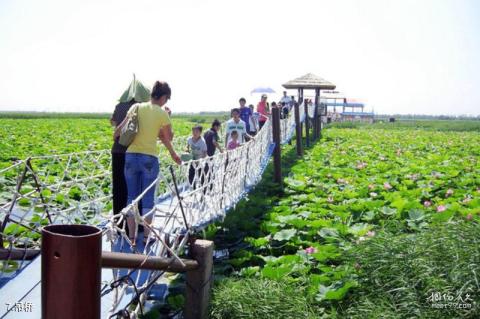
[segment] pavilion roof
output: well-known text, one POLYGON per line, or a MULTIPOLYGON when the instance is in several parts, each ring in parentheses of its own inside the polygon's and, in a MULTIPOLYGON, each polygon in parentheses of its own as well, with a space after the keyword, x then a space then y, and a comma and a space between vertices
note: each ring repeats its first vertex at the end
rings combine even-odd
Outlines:
POLYGON ((312 73, 309 73, 305 75, 287 82, 282 86, 287 89, 299 89, 297 88, 310 89, 333 90, 336 88, 336 85, 312 73))

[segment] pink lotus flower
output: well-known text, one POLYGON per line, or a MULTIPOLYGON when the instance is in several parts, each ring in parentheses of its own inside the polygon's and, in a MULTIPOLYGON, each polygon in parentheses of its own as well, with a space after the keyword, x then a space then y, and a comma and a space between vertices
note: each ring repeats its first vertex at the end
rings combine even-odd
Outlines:
POLYGON ((446 192, 445 196, 448 197, 452 195, 454 191, 452 189, 448 189, 446 192))
POLYGON ((425 207, 430 207, 432 205, 431 201, 426 200, 426 202, 425 200, 423 204, 424 206, 425 207))
POLYGON ((473 219, 473 216, 470 212, 468 215, 467 213, 466 219, 470 221, 471 220, 473 219))
POLYGON ((306 253, 308 254, 312 254, 317 252, 317 249, 311 246, 309 248, 308 246, 305 250, 306 253))
POLYGON ((439 205, 437 208, 437 212, 442 212, 446 210, 446 206, 442 205, 439 205))
POLYGON ((467 204, 473 199, 469 196, 465 198, 462 200, 462 203, 467 204))
POLYGON ((375 231, 368 231, 366 235, 368 236, 366 237, 374 237, 375 235, 375 231))
POLYGON ((328 196, 327 201, 329 203, 333 203, 334 201, 333 197, 332 196, 328 196))
POLYGON ((356 166, 356 168, 360 170, 361 169, 365 168, 367 165, 367 163, 363 162, 359 162, 356 166))
POLYGON ((392 186, 387 182, 386 181, 383 185, 386 190, 388 190, 392 189, 392 186))
POLYGON ((443 175, 441 173, 437 172, 432 172, 432 176, 436 178, 440 177, 443 175))
POLYGON ((371 192, 368 194, 372 197, 375 197, 379 195, 375 192, 371 192))

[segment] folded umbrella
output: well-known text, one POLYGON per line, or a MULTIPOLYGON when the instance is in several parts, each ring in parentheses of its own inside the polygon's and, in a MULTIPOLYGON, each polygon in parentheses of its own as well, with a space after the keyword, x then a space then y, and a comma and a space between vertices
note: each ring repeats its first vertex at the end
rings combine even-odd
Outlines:
POLYGON ((138 80, 136 78, 134 73, 133 78, 133 79, 126 91, 122 94, 119 100, 119 102, 120 102, 124 103, 129 102, 133 99, 137 102, 146 102, 150 100, 150 97, 151 93, 150 89, 138 80))

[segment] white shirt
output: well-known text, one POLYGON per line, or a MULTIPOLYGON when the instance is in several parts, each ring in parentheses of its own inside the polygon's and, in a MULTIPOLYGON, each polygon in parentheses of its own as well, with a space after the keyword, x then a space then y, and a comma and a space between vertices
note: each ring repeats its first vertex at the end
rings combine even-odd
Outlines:
POLYGON ((249 120, 250 122, 250 129, 252 132, 256 132, 259 128, 259 116, 260 116, 258 112, 253 112, 253 113, 249 120))
POLYGON ((289 106, 291 102, 291 98, 288 96, 283 96, 281 100, 280 101, 281 103, 285 103, 286 106, 289 106))
POLYGON ((194 160, 196 160, 204 157, 207 151, 207 146, 205 141, 203 137, 201 137, 196 141, 194 141, 192 136, 190 136, 187 140, 187 144, 188 144, 192 155, 194 160))
POLYGON ((240 143, 244 143, 244 135, 247 134, 246 129, 246 124, 243 120, 239 119, 239 121, 235 122, 233 118, 226 122, 226 134, 227 136, 226 141, 227 145, 230 139, 230 135, 232 131, 237 131, 238 133, 238 140, 240 143))

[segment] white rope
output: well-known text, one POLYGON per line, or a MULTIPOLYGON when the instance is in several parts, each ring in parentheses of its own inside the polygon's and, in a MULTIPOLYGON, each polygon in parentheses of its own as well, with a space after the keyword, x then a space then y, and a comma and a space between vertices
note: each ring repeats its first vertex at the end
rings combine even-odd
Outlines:
MULTIPOLYGON (((55 223, 83 223, 103 225, 105 238, 111 243, 112 249, 137 249, 127 236, 127 216, 133 216, 136 224, 150 230, 149 239, 152 239, 152 244, 137 252, 151 256, 167 256, 180 261, 179 255, 182 253, 191 234, 202 229, 214 221, 223 219, 228 209, 234 206, 259 182, 273 150, 271 121, 267 120, 262 128, 253 139, 237 148, 205 158, 184 163, 174 168, 174 175, 180 194, 176 194, 173 178, 167 168, 161 165, 159 175, 143 192, 118 214, 113 215, 108 208, 111 202, 110 187, 111 181, 110 150, 80 152, 60 155, 38 156, 29 158, 33 169, 27 168, 27 160, 20 161, 9 167, 1 170, 0 173, 16 176, 18 181, 10 183, 12 199, 0 203, 0 221, 4 220, 8 214, 17 225, 31 225, 33 219, 39 226, 45 224, 48 217, 55 223), (147 192, 155 187, 155 206, 142 217, 137 206, 147 192), (194 178, 189 180, 190 166, 194 171, 194 178), (149 226, 145 219, 150 217, 154 220, 149 226), (20 181, 23 171, 27 171, 25 178, 20 181)), ((289 142, 295 131, 295 117, 292 109, 287 118, 280 121, 281 143, 289 142)), ((20 226, 4 236, 12 247, 23 243, 22 234, 25 230, 20 226)), ((126 291, 126 284, 122 283, 115 287, 114 302, 110 310, 111 314, 115 312, 126 291)), ((136 288, 148 287, 160 272, 152 271, 147 281, 141 284, 139 275, 135 279, 136 288)), ((301 122, 306 119, 303 104, 299 107, 301 122)), ((0 270, 0 277, 8 272, 4 263, 0 270)), ((113 270, 114 280, 118 280, 120 275, 119 270, 113 270)), ((32 247, 38 246, 38 241, 28 240, 32 247)))

